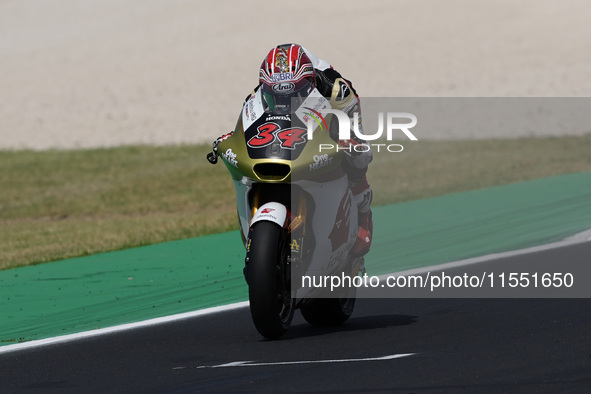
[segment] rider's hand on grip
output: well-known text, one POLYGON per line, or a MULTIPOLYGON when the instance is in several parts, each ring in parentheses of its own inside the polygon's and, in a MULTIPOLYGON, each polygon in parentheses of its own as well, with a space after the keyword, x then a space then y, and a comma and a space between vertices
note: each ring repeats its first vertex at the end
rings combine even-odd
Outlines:
POLYGON ((359 169, 366 168, 373 158, 370 145, 363 144, 353 139, 348 140, 339 140, 338 143, 340 147, 339 151, 343 151, 347 158, 350 164, 359 169))

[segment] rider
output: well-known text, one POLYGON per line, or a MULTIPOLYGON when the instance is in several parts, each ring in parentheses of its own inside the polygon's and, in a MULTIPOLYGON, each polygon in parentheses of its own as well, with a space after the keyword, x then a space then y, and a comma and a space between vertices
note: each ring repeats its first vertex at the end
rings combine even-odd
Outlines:
MULTIPOLYGON (((297 90, 302 86, 316 87, 321 94, 330 100, 332 108, 344 111, 353 120, 353 113, 357 112, 359 116, 358 130, 362 133, 360 106, 359 98, 351 82, 342 77, 329 63, 320 59, 308 50, 296 44, 285 44, 277 46, 270 50, 261 65, 259 76, 259 84, 255 89, 253 93, 262 86, 267 89, 278 83, 293 82, 297 90)), ((372 190, 368 183, 366 175, 369 164, 372 160, 372 154, 370 149, 364 148, 362 152, 358 152, 352 147, 363 142, 355 137, 346 141, 338 139, 338 135, 331 133, 331 137, 340 145, 347 159, 343 161, 343 167, 348 176, 349 183, 358 209, 359 217, 359 228, 357 240, 353 248, 352 253, 357 256, 363 256, 369 251, 372 240, 373 222, 370 206, 372 199, 372 190)), ((228 138, 227 134, 217 140, 228 138)))

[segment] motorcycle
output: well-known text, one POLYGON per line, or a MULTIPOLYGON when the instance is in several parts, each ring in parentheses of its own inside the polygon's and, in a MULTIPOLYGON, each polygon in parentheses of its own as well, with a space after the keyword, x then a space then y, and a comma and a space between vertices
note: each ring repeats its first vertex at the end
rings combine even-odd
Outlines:
POLYGON ((351 316, 355 303, 355 287, 342 287, 336 292, 330 291, 324 286, 304 285, 303 277, 324 278, 333 275, 343 275, 350 278, 364 273, 363 258, 350 255, 358 232, 357 210, 342 163, 345 154, 337 149, 322 151, 318 147, 336 146, 329 134, 337 122, 329 117, 319 122, 313 133, 309 133, 310 115, 321 113, 312 109, 328 106, 327 102, 315 88, 306 93, 288 95, 259 88, 245 101, 234 131, 219 138, 207 158, 214 165, 220 156, 234 181, 241 237, 246 250, 244 274, 248 287, 251 317, 258 332, 267 339, 278 339, 290 328, 295 309, 299 309, 307 322, 315 326, 329 326, 342 324, 351 316))

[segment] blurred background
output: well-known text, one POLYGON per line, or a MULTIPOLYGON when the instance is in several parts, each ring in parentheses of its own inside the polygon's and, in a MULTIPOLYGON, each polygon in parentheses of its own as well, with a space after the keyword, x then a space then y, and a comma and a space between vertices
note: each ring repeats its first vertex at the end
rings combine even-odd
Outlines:
POLYGON ((588 97, 591 91, 591 4, 584 0, 477 0, 395 0, 369 0, 354 2, 301 0, 295 3, 272 3, 267 1, 191 0, 0 0, 0 149, 61 149, 143 144, 161 145, 208 142, 233 128, 244 99, 256 85, 259 65, 271 46, 296 41, 330 63, 352 82, 362 97, 505 97, 588 97))

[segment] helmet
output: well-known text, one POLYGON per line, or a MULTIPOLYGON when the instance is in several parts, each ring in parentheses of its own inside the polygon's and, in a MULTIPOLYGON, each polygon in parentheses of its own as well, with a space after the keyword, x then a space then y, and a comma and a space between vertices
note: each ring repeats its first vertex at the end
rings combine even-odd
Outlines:
POLYGON ((280 108, 274 108, 276 103, 280 106, 286 106, 290 98, 297 96, 302 97, 308 94, 310 90, 315 84, 315 74, 313 63, 300 45, 294 44, 284 44, 276 47, 271 50, 262 62, 259 75, 259 82, 266 100, 272 110, 280 110, 280 108))
POLYGON ((296 44, 284 44, 276 47, 271 50, 261 64, 259 79, 259 83, 273 86, 285 82, 294 84, 294 90, 299 90, 303 84, 314 84, 314 80, 315 74, 312 62, 301 46, 296 44))

